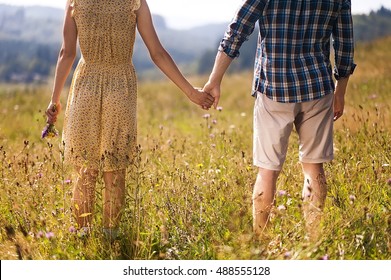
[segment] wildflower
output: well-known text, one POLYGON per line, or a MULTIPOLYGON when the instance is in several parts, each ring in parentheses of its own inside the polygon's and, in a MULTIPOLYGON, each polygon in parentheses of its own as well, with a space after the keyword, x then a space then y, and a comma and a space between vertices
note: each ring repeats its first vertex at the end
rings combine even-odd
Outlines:
POLYGON ((390 187, 391 185, 391 179, 390 177, 387 181, 387 183, 390 187))
POLYGON ((71 184, 72 182, 72 180, 70 179, 68 179, 63 182, 66 184, 71 184))
POLYGON ((351 202, 352 204, 356 199, 357 198, 353 195, 351 195, 350 194, 349 199, 351 202))
POLYGON ((85 238, 89 236, 91 229, 88 227, 82 227, 78 232, 78 236, 81 238, 85 238))
POLYGON ((211 144, 211 148, 216 148, 216 144, 211 144))
POLYGON ((215 119, 213 119, 212 122, 215 126, 217 124, 217 120, 215 119))
POLYGON ((329 260, 329 256, 327 254, 325 255, 320 259, 323 260, 329 260))
POLYGON ((215 134, 210 134, 210 138, 215 138, 215 134))
POLYGON ((220 106, 216 108, 217 110, 221 112, 223 109, 224 108, 220 106))
MULTIPOLYGON (((52 138, 58 136, 59 133, 58 132, 53 123, 48 123, 43 130, 41 135, 42 139, 47 137, 52 138)), ((54 113, 57 110, 56 105, 53 105, 52 110, 54 113)))
POLYGON ((286 206, 284 205, 280 205, 280 207, 279 205, 277 209, 280 211, 285 211, 286 210, 286 206))
POLYGON ((286 196, 287 194, 288 193, 284 190, 280 190, 278 193, 278 196, 283 197, 281 196, 286 196))
POLYGON ((69 231, 71 233, 76 233, 76 228, 74 226, 70 226, 69 231))
POLYGON ((41 231, 39 231, 36 236, 38 237, 36 238, 42 238, 44 235, 45 234, 41 231))
POLYGON ((53 232, 47 232, 46 234, 46 238, 49 239, 55 238, 53 237, 55 236, 53 232))
POLYGON ((290 259, 292 256, 292 252, 288 251, 286 253, 285 251, 284 258, 286 259, 290 259))
POLYGON ((45 137, 52 138, 58 136, 59 133, 58 132, 54 125, 55 124, 47 124, 43 130, 41 135, 42 139, 47 138, 45 137))
POLYGON ((212 116, 209 114, 205 114, 204 113, 203 118, 208 119, 212 116))

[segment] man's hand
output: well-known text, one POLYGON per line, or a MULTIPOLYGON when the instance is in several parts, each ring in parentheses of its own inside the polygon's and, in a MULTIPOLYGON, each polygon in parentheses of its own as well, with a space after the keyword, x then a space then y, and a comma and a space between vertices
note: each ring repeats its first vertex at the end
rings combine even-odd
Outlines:
POLYGON ((192 102, 198 105, 203 109, 205 110, 209 110, 212 105, 213 105, 214 99, 210 94, 205 92, 200 89, 196 88, 194 88, 194 89, 190 95, 189 98, 192 102))
POLYGON ((344 99, 344 95, 340 94, 334 94, 334 105, 333 103, 334 109, 334 121, 338 120, 343 115, 344 111, 344 103, 345 103, 344 99))
POLYGON ((333 104, 334 112, 334 121, 338 120, 343 114, 344 113, 345 99, 345 95, 347 86, 349 79, 349 77, 345 77, 338 80, 337 80, 335 88, 334 97, 334 106, 333 104))
POLYGON ((213 107, 216 109, 218 105, 220 98, 221 91, 220 88, 220 84, 214 85, 213 85, 209 82, 207 82, 203 88, 202 90, 207 93, 208 93, 214 98, 213 107))

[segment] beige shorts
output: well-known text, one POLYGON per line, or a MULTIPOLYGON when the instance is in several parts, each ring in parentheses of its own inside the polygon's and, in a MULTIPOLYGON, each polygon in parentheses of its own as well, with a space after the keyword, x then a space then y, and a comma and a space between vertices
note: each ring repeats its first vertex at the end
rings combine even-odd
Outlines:
POLYGON ((299 161, 306 163, 319 163, 328 162, 333 159, 333 94, 329 94, 320 99, 312 101, 300 103, 282 103, 276 102, 270 99, 263 94, 258 93, 254 108, 254 125, 253 148, 253 157, 254 165, 260 167, 271 170, 281 170, 286 157, 288 146, 288 141, 294 125, 299 137, 299 161))

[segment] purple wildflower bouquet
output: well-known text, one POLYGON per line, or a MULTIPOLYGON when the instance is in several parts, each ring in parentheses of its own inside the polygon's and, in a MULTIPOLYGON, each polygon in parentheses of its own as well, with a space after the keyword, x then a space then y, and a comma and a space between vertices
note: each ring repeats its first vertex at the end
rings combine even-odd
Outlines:
MULTIPOLYGON (((54 124, 50 123, 47 123, 47 124, 44 128, 41 135, 42 139, 47 138, 52 138, 58 136, 59 134, 58 130, 56 129, 54 124)), ((52 108, 52 111, 55 112, 56 110, 56 106, 55 104, 52 108)))

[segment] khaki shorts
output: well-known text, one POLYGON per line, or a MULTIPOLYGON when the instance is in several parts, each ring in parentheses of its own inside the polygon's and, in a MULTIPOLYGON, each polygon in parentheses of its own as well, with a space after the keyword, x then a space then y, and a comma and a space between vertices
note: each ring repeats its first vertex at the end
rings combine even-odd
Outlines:
POLYGON ((333 94, 329 94, 320 99, 312 101, 300 103, 282 103, 276 102, 270 99, 263 94, 258 93, 254 108, 254 125, 253 148, 253 157, 254 165, 260 167, 271 170, 281 170, 286 157, 288 146, 288 141, 294 124, 299 137, 299 161, 306 163, 319 163, 328 162, 333 159, 333 94))

